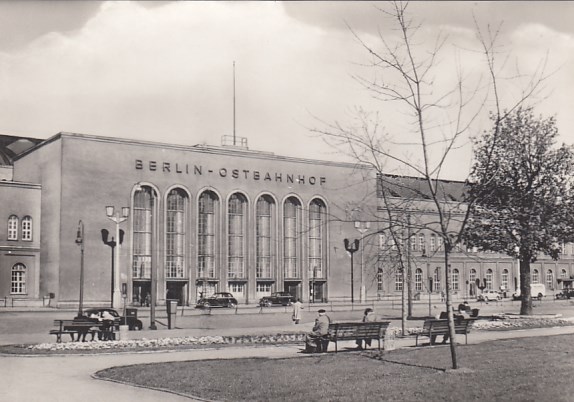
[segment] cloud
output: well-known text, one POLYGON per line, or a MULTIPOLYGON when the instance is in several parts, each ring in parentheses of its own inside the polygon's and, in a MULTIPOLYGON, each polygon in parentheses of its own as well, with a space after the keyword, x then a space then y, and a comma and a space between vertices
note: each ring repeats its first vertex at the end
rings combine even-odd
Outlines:
MULTIPOLYGON (((395 106, 375 101, 350 75, 357 74, 372 75, 372 70, 361 65, 370 59, 349 32, 344 21, 354 26, 365 40, 375 43, 379 40, 376 33, 382 17, 369 2, 174 2, 153 4, 134 2, 107 2, 84 14, 77 22, 62 25, 62 29, 54 29, 51 22, 29 37, 26 44, 0 53, 0 133, 43 137, 65 131, 193 145, 197 143, 219 144, 221 135, 232 133, 233 61, 236 65, 237 135, 249 138, 250 148, 285 155, 324 159, 340 159, 319 140, 311 136, 307 128, 317 124, 311 114, 328 121, 351 121, 353 107, 357 105, 381 112, 389 129, 404 136, 406 128, 405 117, 395 106)), ((459 45, 450 45, 434 78, 443 87, 456 72, 453 54, 470 48, 473 37, 469 16, 462 18, 460 12, 446 13, 443 3, 414 2, 410 6, 413 11, 422 10, 428 22, 423 32, 426 39, 433 39, 439 30, 446 31, 459 45)), ((563 31, 546 32, 544 26, 524 25, 509 42, 524 57, 540 57, 544 52, 544 42, 552 42, 553 52, 572 54, 568 34, 563 31)), ((466 73, 480 74, 480 53, 465 53, 460 59, 460 65, 466 73)), ((560 100, 567 106, 572 105, 566 98, 570 91, 560 90, 560 100)), ((569 56, 559 60, 557 64, 573 62, 569 56)), ((453 10, 467 10, 464 5, 457 3, 453 10)), ((571 88, 573 79, 560 76, 571 88)))

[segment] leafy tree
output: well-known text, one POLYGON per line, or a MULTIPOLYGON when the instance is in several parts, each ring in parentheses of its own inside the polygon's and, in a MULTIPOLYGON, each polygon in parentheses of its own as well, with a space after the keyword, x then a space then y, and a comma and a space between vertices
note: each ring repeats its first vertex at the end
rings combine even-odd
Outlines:
POLYGON ((475 143, 475 162, 469 180, 469 199, 474 200, 470 205, 471 218, 467 223, 464 238, 467 245, 476 246, 479 250, 501 252, 520 260, 521 314, 532 314, 532 301, 530 291, 530 265, 542 253, 558 260, 561 251, 560 242, 574 241, 574 204, 572 190, 574 167, 574 156, 572 148, 563 144, 559 147, 555 146, 558 133, 553 117, 545 119, 534 116, 532 109, 520 107, 500 120, 492 118, 495 127, 475 143))

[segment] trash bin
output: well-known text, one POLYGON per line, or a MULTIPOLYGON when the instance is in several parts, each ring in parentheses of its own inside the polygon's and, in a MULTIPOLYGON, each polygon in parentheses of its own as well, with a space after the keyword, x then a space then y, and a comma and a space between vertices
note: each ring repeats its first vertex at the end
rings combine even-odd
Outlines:
POLYGON ((141 329, 139 324, 138 323, 139 321, 137 317, 137 309, 135 308, 126 308, 125 313, 124 321, 123 323, 124 325, 128 325, 130 330, 139 329, 141 329))
POLYGON ((168 329, 171 329, 175 327, 176 323, 176 317, 178 300, 176 299, 167 299, 166 302, 167 313, 168 319, 168 329))

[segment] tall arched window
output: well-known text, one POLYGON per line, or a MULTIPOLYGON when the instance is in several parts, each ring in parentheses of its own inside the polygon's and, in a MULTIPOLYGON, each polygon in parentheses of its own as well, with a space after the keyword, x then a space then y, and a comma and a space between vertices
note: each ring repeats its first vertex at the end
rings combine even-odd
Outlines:
POLYGON ((26 216, 22 219, 21 226, 21 239, 24 241, 32 241, 32 219, 30 216, 26 216))
POLYGON ((475 284, 477 277, 477 273, 476 269, 472 268, 471 268, 469 272, 469 281, 471 284, 475 284))
POLYGON ((422 284, 423 278, 423 273, 422 269, 418 268, 417 268, 415 272, 415 291, 420 292, 423 290, 423 282, 422 284))
POLYGON ((455 291, 459 291, 459 270, 455 268, 452 272, 452 290, 455 291))
POLYGON ((553 289, 554 287, 554 274, 552 270, 550 269, 548 269, 546 273, 546 287, 550 288, 548 289, 553 289))
POLYGON ((560 277, 563 279, 565 279, 567 277, 567 273, 566 269, 561 269, 560 277))
POLYGON ((232 194, 228 202, 228 278, 245 278, 246 236, 246 220, 247 202, 245 197, 240 194, 232 194))
POLYGON ((216 278, 215 263, 217 245, 217 224, 216 213, 218 209, 218 198, 216 194, 210 191, 204 191, 199 198, 198 211, 198 227, 197 231, 198 241, 198 278, 216 278))
POLYGON ((166 278, 185 278, 185 260, 186 216, 187 195, 182 189, 172 189, 167 196, 166 209, 166 278))
POLYGON ((540 278, 539 277, 539 271, 536 269, 535 268, 532 272, 532 283, 539 283, 540 278))
POLYGON ((284 204, 284 272, 285 278, 300 278, 300 270, 298 260, 300 255, 301 209, 301 205, 297 199, 293 197, 289 197, 284 204))
POLYGON ((133 253, 132 274, 134 279, 151 279, 152 238, 153 236, 153 209, 155 201, 153 191, 149 186, 139 188, 134 194, 133 209, 133 253))
POLYGON ((442 290, 441 281, 441 272, 440 267, 437 267, 434 271, 434 276, 433 280, 434 282, 434 291, 437 292, 441 291, 442 290))
POLYGON ((486 280, 486 289, 491 290, 493 289, 493 273, 492 269, 488 269, 486 272, 485 278, 486 280))
POLYGON ((324 235, 325 223, 325 204, 320 200, 313 200, 310 205, 309 210, 309 220, 308 243, 309 248, 308 252, 309 266, 309 278, 324 278, 324 268, 325 250, 324 243, 325 239, 324 235))
POLYGON ((501 285, 503 289, 509 289, 509 273, 508 269, 503 269, 501 279, 501 285))
POLYGON ((26 294, 26 268, 24 264, 18 263, 12 267, 11 276, 11 287, 10 294, 26 294))
POLYGON ((272 198, 266 195, 264 195, 257 200, 256 207, 256 278, 272 278, 272 266, 273 262, 272 257, 272 242, 273 226, 272 213, 274 209, 274 203, 272 198))
POLYGON ((8 234, 7 239, 10 240, 18 240, 18 238, 19 218, 15 215, 11 215, 8 220, 8 234))

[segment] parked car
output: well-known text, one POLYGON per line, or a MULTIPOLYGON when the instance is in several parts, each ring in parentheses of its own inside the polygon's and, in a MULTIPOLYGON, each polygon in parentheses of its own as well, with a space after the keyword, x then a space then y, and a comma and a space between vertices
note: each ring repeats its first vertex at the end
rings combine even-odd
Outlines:
POLYGON ((291 305, 294 301, 294 297, 288 292, 274 292, 269 296, 265 296, 260 299, 259 304, 260 306, 265 307, 265 306, 269 307, 273 305, 279 305, 287 306, 291 305))
POLYGON ((486 301, 484 302, 501 300, 502 298, 499 292, 498 292, 494 290, 484 290, 477 298, 478 301, 486 301))
POLYGON ((232 308, 236 307, 238 303, 231 293, 225 292, 218 292, 208 297, 200 298, 196 304, 196 308, 224 307, 228 307, 232 308))
POLYGON ((104 311, 106 311, 114 317, 114 326, 119 330, 119 325, 123 325, 125 321, 125 324, 129 326, 129 330, 141 330, 143 327, 143 323, 135 316, 129 316, 124 319, 115 309, 106 307, 100 308, 91 308, 84 311, 84 316, 89 317, 94 314, 101 317, 104 311))
POLYGON ((567 288, 569 289, 564 289, 559 292, 555 294, 556 299, 569 299, 574 297, 574 289, 572 288, 567 288))
MULTIPOLYGON (((538 300, 542 300, 543 297, 546 296, 546 289, 544 284, 541 284, 537 283, 535 284, 530 284, 531 292, 531 297, 534 298, 538 298, 538 300)), ((519 300, 521 297, 521 292, 519 287, 516 292, 512 294, 513 300, 519 300)))

